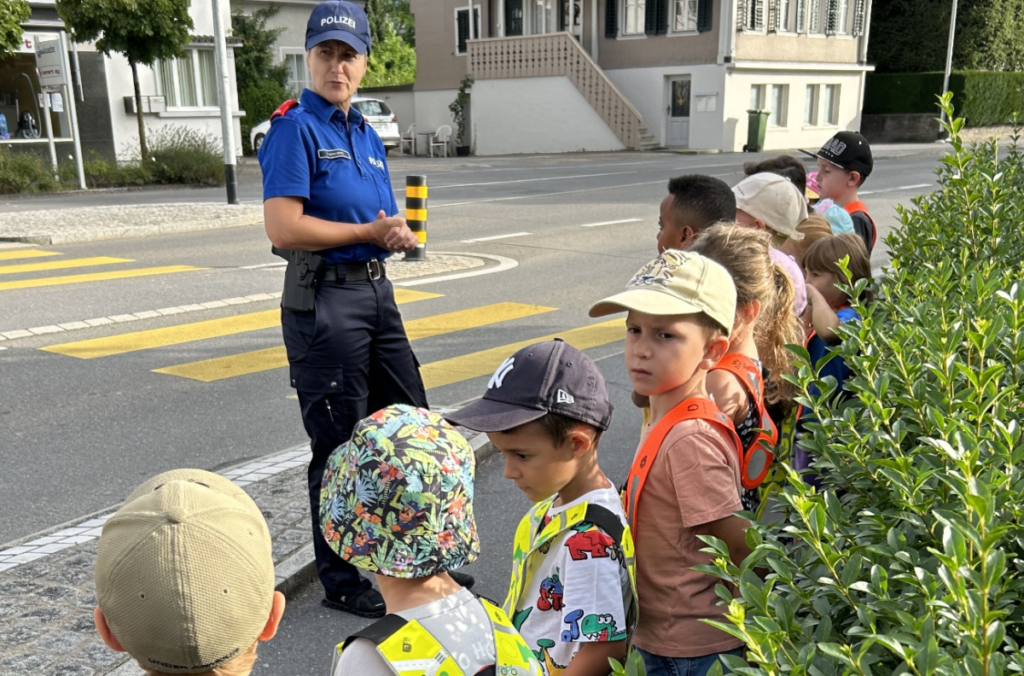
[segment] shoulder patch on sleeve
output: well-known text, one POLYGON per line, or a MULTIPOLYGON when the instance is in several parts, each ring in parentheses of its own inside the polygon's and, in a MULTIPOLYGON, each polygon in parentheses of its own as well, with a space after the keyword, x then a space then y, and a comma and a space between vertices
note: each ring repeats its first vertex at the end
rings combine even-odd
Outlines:
POLYGON ((290 99, 283 103, 270 115, 271 122, 278 117, 282 117, 290 110, 298 106, 298 100, 290 99))

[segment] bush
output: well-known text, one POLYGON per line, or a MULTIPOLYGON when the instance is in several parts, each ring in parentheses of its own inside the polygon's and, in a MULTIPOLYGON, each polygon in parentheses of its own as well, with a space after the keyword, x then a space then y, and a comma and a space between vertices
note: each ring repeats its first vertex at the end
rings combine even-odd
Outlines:
POLYGON ((220 140, 214 135, 184 126, 167 126, 147 134, 151 158, 149 166, 154 182, 166 184, 183 184, 205 186, 220 186, 224 184, 224 163, 220 140))
POLYGON ((0 144, 0 193, 41 192, 57 190, 59 186, 58 182, 53 176, 49 161, 31 151, 19 152, 0 144))
MULTIPOLYGON (((1024 115, 1024 72, 955 71, 950 76, 950 91, 954 92, 954 98, 967 125, 971 127, 1010 124, 1015 113, 1024 115)), ((940 72, 921 73, 869 73, 866 82, 863 113, 868 114, 895 114, 930 113, 934 111, 937 97, 941 92, 944 74, 940 72)))
POLYGON ((820 493, 790 470, 780 497, 785 511, 781 523, 751 527, 746 536, 754 551, 739 569, 729 563, 724 544, 708 537, 717 560, 708 570, 739 587, 737 600, 720 587, 729 604, 726 623, 715 625, 746 641, 751 667, 738 657, 725 660, 746 676, 930 675, 995 676, 1024 670, 1024 607, 1024 444, 1020 424, 1024 398, 1024 154, 1015 146, 999 154, 995 141, 966 150, 959 139, 962 119, 948 126, 953 150, 939 170, 940 191, 915 199, 913 209, 898 209, 903 226, 886 240, 893 254, 891 268, 878 284, 878 298, 871 308, 859 307, 864 321, 843 326, 841 352, 857 376, 846 383, 852 397, 833 406, 834 379, 818 380, 806 359, 796 378, 803 392, 816 383, 823 394, 799 399, 819 420, 798 443, 816 456, 823 483, 820 493), (763 582, 754 569, 768 570, 763 582))

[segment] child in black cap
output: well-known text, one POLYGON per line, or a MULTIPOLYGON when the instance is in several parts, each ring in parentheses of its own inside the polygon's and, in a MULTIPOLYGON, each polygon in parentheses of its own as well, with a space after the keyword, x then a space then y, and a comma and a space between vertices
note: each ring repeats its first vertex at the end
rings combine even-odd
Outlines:
POLYGON ((858 197, 858 190, 873 170, 873 160, 870 147, 866 139, 858 132, 842 131, 834 135, 816 154, 818 167, 817 179, 820 199, 831 199, 850 214, 856 232, 864 242, 870 257, 877 237, 876 227, 864 204, 858 197))
POLYGON ((558 339, 526 347, 505 360, 493 375, 483 398, 447 417, 453 423, 485 433, 505 458, 505 476, 538 505, 522 519, 516 534, 512 578, 504 609, 545 668, 547 676, 557 676, 574 661, 573 673, 608 674, 610 658, 623 659, 635 619, 633 545, 617 491, 599 467, 596 452, 601 433, 609 428, 613 409, 603 376, 591 359, 582 352, 558 339))

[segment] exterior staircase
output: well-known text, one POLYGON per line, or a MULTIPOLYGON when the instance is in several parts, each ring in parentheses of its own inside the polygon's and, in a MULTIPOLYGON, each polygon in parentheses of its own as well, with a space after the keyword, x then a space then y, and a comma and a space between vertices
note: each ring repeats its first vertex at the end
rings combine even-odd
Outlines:
POLYGON ((468 42, 469 72, 474 80, 563 76, 567 77, 627 149, 648 150, 659 146, 654 138, 643 125, 643 118, 571 34, 566 32, 537 35, 473 40, 468 42))

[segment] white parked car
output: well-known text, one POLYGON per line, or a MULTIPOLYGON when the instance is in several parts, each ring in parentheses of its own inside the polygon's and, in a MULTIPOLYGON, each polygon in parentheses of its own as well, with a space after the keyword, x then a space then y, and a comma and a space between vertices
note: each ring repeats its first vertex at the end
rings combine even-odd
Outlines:
MULTIPOLYGON (((399 146, 401 134, 399 128, 397 117, 382 100, 356 96, 352 98, 352 103, 366 119, 369 124, 376 130, 384 145, 386 153, 399 146)), ((251 147, 258 152, 270 127, 270 121, 266 120, 252 127, 250 134, 251 147)))

